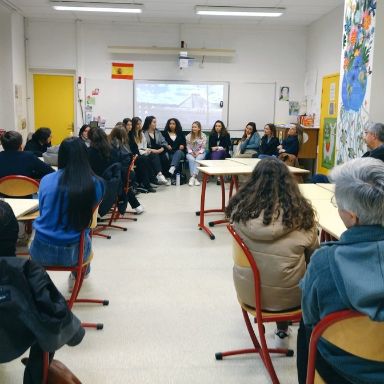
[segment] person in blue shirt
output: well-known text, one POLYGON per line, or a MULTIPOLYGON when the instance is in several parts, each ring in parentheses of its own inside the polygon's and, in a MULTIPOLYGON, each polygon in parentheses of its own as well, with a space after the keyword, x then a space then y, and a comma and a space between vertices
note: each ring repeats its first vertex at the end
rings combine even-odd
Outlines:
MULTIPOLYGON (((303 322, 300 326, 298 338, 298 356, 297 361, 300 384, 305 383, 308 342, 312 328, 328 314, 345 309, 353 309, 368 316, 375 321, 384 321, 384 250, 384 166, 381 160, 370 158, 361 158, 352 160, 332 170, 331 179, 335 184, 335 196, 339 214, 347 229, 341 236, 339 241, 323 243, 319 249, 313 254, 304 278, 301 282, 303 322)), ((318 358, 315 363, 317 371, 327 383, 379 384, 384 382, 384 363, 362 359, 347 353, 326 341, 320 340, 318 346, 318 358)), ((376 335, 382 339, 383 335, 376 335)))
MULTIPOLYGON (((81 231, 90 225, 95 206, 100 203, 104 192, 103 180, 94 175, 88 160, 86 147, 80 138, 73 138, 64 139, 60 146, 58 157, 58 171, 45 176, 40 182, 39 195, 39 206, 40 216, 34 221, 35 236, 30 248, 30 252, 32 259, 43 265, 73 266, 77 264, 78 260, 80 237, 81 231)), ((90 229, 86 229, 86 234, 84 244, 84 260, 88 259, 91 253, 91 246, 90 229)))
POLYGON ((255 122, 249 122, 246 126, 243 135, 239 144, 239 148, 238 152, 234 157, 249 157, 256 156, 259 150, 260 144, 260 136, 256 130, 256 126, 255 122))

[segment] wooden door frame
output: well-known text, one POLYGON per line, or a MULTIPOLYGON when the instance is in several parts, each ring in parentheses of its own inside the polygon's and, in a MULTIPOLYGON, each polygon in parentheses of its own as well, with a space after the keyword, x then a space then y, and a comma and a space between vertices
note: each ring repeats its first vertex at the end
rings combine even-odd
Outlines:
POLYGON ((74 96, 73 113, 74 111, 74 130, 73 134, 76 135, 77 131, 77 107, 78 101, 77 84, 76 80, 77 78, 77 74, 75 70, 46 69, 40 69, 32 68, 28 71, 27 78, 27 114, 28 118, 27 127, 27 134, 34 133, 36 128, 35 125, 34 102, 34 83, 33 79, 34 75, 43 75, 66 76, 73 76, 74 96))

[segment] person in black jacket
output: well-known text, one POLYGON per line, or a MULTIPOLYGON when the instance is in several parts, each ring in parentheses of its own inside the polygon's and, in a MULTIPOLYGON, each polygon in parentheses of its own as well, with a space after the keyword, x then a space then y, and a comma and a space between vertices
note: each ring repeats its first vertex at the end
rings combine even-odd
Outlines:
POLYGON ((299 128, 297 124, 292 124, 289 129, 287 135, 287 137, 283 140, 282 144, 277 147, 278 149, 279 154, 284 153, 293 155, 297 157, 298 156, 299 148, 299 128))
POLYGON ((163 134, 163 135, 168 144, 167 149, 168 149, 167 154, 171 161, 171 165, 168 172, 172 175, 176 172, 174 171, 180 172, 180 161, 185 159, 186 144, 186 140, 179 120, 175 118, 172 118, 167 121, 163 134))
POLYGON ((0 200, 0 257, 9 256, 15 256, 16 252, 16 241, 17 243, 19 229, 17 220, 9 204, 4 201, 0 200))
MULTIPOLYGON (((123 160, 119 158, 119 153, 109 143, 105 132, 100 128, 91 128, 88 134, 91 143, 88 149, 88 156, 91 167, 95 174, 100 177, 104 177, 103 175, 108 168, 115 163, 120 163, 122 171, 121 180, 124 180, 127 173, 128 166, 123 160)), ((131 188, 125 196, 119 196, 123 199, 127 200, 133 209, 139 214, 145 211, 144 209, 133 193, 131 188)), ((122 189, 120 192, 123 193, 122 189)))
POLYGON ((384 161, 384 124, 380 123, 376 123, 369 126, 364 132, 364 139, 369 149, 369 151, 365 153, 362 157, 372 157, 384 161))
POLYGON ((33 153, 34 155, 38 157, 42 157, 42 154, 47 151, 47 148, 51 146, 51 132, 50 128, 42 127, 38 129, 37 129, 30 140, 28 141, 27 142, 25 146, 24 151, 28 151, 33 153))
POLYGON ((280 144, 278 139, 276 136, 276 128, 274 124, 270 123, 269 123, 265 125, 264 130, 264 135, 261 139, 260 150, 259 158, 263 158, 267 156, 277 156, 278 152, 277 148, 280 144))
POLYGON ((74 316, 68 307, 65 299, 57 289, 44 269, 35 262, 24 258, 8 257, 0 257, 0 363, 9 362, 20 356, 30 347, 30 352, 24 373, 23 384, 41 384, 43 375, 43 351, 49 352, 51 362, 54 352, 66 344, 70 346, 78 345, 82 340, 85 333, 78 318, 74 316))
POLYGON ((230 157, 229 151, 231 144, 230 136, 224 124, 221 120, 217 120, 214 125, 209 136, 208 146, 209 151, 207 155, 207 159, 217 160, 221 160, 230 157))
POLYGON ((0 178, 11 175, 21 175, 36 179, 40 179, 45 175, 54 172, 54 169, 47 164, 43 162, 31 153, 29 152, 22 152, 22 137, 20 133, 15 131, 8 131, 0 138, 4 151, 0 152, 0 178))

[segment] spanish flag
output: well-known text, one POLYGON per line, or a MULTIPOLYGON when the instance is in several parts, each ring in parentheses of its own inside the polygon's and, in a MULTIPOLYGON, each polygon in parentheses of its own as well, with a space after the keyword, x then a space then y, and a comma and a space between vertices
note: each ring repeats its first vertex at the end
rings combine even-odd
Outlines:
POLYGON ((132 80, 133 78, 134 64, 124 63, 120 63, 112 62, 112 79, 123 79, 132 80))

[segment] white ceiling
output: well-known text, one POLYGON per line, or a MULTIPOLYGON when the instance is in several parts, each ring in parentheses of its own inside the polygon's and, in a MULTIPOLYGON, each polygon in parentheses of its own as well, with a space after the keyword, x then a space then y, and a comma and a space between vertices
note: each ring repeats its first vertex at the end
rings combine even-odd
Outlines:
MULTIPOLYGON (((0 0, 0 4, 7 3, 15 8, 26 17, 33 18, 66 19, 78 19, 88 21, 110 21, 152 23, 193 24, 197 23, 218 24, 242 24, 282 26, 305 26, 310 24, 344 3, 344 0, 242 0, 238 1, 224 0, 134 0, 130 2, 142 3, 144 7, 144 12, 138 15, 120 14, 102 14, 96 13, 59 11, 53 10, 49 0, 0 0), (267 7, 282 7, 286 8, 284 15, 277 18, 260 18, 242 17, 241 18, 196 16, 194 10, 195 5, 220 5, 224 6, 233 5, 248 7, 254 6, 267 7)), ((124 0, 97 0, 104 3, 120 3, 124 0)), ((71 0, 78 2, 82 0, 71 0)))

